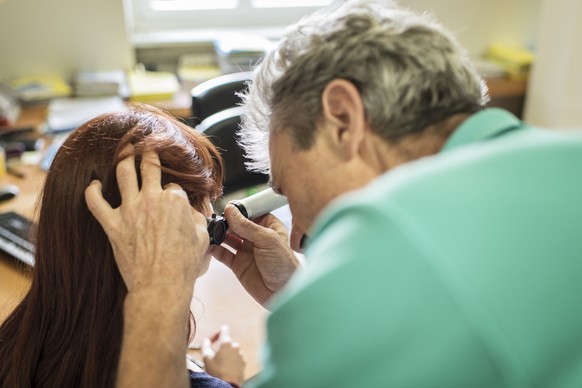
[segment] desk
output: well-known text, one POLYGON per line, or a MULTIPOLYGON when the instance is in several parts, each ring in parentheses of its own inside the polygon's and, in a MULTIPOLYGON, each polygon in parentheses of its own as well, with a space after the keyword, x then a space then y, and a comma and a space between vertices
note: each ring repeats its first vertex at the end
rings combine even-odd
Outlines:
MULTIPOLYGON (((30 269, 19 261, 0 251, 0 322, 2 322, 25 294, 30 284, 30 269)), ((7 201, 0 203, 0 212, 14 211, 30 218, 34 218, 34 207, 36 202, 37 196, 41 189, 44 179, 44 173, 36 166, 17 167, 25 175, 24 179, 8 175, 0 179, 0 185, 10 183, 19 186, 21 192, 15 197, 7 201)))
MULTIPOLYGON (((197 324, 197 328, 194 343, 201 343, 204 337, 212 335, 223 324, 229 324, 233 339, 239 342, 245 354, 247 363, 245 377, 251 377, 261 370, 261 348, 265 335, 264 328, 267 312, 249 296, 229 269, 222 264, 213 260, 207 273, 198 280, 195 287, 195 294, 191 305, 197 324)), ((31 283, 30 270, 15 259, 0 252, 0 323, 4 320, 25 294, 31 283)), ((0 184, 12 183, 18 185, 21 191, 16 197, 0 204, 0 212, 12 210, 34 219, 34 207, 46 174, 36 166, 20 166, 17 168, 25 174, 24 179, 8 175, 0 179, 0 184)), ((29 125, 34 124, 34 114, 27 113, 25 117, 29 125)), ((201 358, 198 351, 191 350, 192 355, 199 359, 201 358)), ((37 108, 38 112, 43 113, 41 108, 37 108)))
POLYGON ((491 98, 487 106, 490 107, 497 107, 505 109, 509 111, 521 119, 523 114, 526 93, 527 93, 527 79, 515 80, 511 80, 503 77, 501 78, 492 78, 486 79, 486 83, 489 90, 489 94, 491 98))

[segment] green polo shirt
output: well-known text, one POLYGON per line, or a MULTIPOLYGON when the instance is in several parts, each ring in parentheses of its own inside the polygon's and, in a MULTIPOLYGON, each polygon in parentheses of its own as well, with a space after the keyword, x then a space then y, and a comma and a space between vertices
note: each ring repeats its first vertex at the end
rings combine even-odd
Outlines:
POLYGON ((360 191, 345 195, 326 208, 316 222, 307 252, 308 268, 296 275, 275 302, 268 323, 267 351, 264 371, 251 385, 264 387, 582 387, 582 137, 578 134, 531 128, 507 112, 489 108, 470 117, 453 134, 441 153, 394 169, 360 191))

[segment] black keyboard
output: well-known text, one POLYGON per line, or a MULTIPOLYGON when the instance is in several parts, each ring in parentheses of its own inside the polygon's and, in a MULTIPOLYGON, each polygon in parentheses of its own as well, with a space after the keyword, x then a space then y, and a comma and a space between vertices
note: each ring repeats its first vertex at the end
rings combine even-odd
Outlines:
POLYGON ((0 249, 25 263, 30 266, 34 266, 34 245, 30 240, 29 234, 30 229, 33 225, 32 221, 15 212, 0 213, 0 249))

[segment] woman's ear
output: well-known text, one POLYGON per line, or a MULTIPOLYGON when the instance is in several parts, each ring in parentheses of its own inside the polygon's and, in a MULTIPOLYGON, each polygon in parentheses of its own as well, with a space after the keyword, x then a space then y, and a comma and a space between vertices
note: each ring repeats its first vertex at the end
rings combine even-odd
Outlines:
POLYGON ((360 93, 353 83, 344 79, 334 79, 327 84, 322 94, 322 103, 323 113, 322 117, 326 128, 326 136, 332 148, 341 154, 341 156, 350 159, 356 155, 366 133, 366 127, 365 112, 360 93))

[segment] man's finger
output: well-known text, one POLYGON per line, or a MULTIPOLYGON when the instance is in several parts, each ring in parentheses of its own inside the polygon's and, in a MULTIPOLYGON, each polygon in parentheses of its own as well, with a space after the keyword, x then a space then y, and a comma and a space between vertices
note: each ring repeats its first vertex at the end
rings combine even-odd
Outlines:
POLYGON ((192 209, 193 209, 190 205, 188 195, 183 189, 181 186, 175 183, 169 183, 163 187, 163 190, 173 195, 177 195, 182 198, 184 199, 183 204, 183 205, 188 206, 192 209))
POLYGON ((235 258, 235 254, 226 248, 218 245, 211 245, 209 248, 208 253, 216 259, 226 265, 227 267, 231 268, 235 258))
POLYGON ((108 222, 112 220, 111 214, 113 210, 108 202, 103 198, 102 191, 102 186, 100 181, 94 180, 89 185, 85 190, 85 198, 88 208, 93 215, 107 232, 108 226, 108 222))
POLYGON ((230 229, 244 240, 248 240, 256 243, 258 238, 262 237, 266 237, 270 230, 262 226, 258 225, 252 221, 244 217, 238 209, 233 205, 227 205, 224 213, 229 225, 230 229))
MULTIPOLYGON (((190 207, 192 218, 192 219, 200 230, 203 237, 204 235, 207 241, 207 250, 210 243, 210 238, 208 233, 207 232, 207 219, 202 213, 191 207, 190 207)), ((184 195, 187 197, 186 193, 184 191, 184 195)))
POLYGON ((120 192, 122 198, 135 198, 139 192, 137 173, 135 167, 135 157, 133 145, 129 144, 121 151, 120 155, 121 159, 116 168, 116 175, 120 192))
POLYGON ((142 178, 142 190, 152 192, 158 192, 162 190, 161 183, 161 175, 160 162, 159 157, 155 151, 148 150, 143 152, 141 161, 140 166, 140 170, 142 178))

